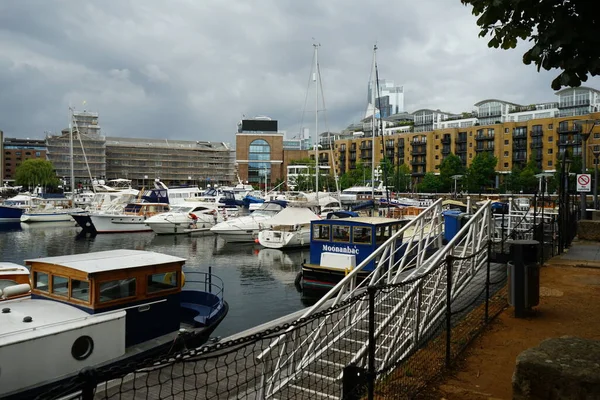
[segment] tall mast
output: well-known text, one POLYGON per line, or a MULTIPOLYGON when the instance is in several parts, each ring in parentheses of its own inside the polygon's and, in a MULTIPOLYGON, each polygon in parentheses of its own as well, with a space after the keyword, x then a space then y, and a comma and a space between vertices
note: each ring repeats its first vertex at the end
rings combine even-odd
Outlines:
POLYGON ((317 43, 313 44, 314 48, 315 69, 313 75, 313 80, 315 83, 315 142, 314 146, 315 156, 315 180, 316 198, 317 206, 318 208, 319 194, 319 169, 318 146, 318 111, 319 87, 317 79, 318 69, 318 48, 321 44, 317 43))
POLYGON ((71 190, 72 194, 71 195, 72 202, 72 206, 74 206, 75 192, 74 165, 74 161, 73 140, 73 109, 69 106, 70 113, 69 128, 70 136, 69 141, 70 139, 70 170, 71 190))
POLYGON ((375 182, 374 178, 375 164, 375 130, 376 126, 375 119, 376 106, 375 108, 376 90, 376 84, 377 86, 375 69, 376 67, 376 56, 377 46, 375 43, 373 50, 372 81, 371 95, 372 99, 371 98, 372 103, 373 111, 371 123, 372 123, 372 153, 371 174, 372 200, 375 201, 375 187, 374 189, 375 182))

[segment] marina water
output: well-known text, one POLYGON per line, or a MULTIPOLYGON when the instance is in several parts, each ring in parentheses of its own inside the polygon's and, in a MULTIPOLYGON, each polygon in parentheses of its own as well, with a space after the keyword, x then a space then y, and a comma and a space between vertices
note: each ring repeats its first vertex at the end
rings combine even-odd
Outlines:
POLYGON ((309 249, 284 251, 263 248, 253 244, 228 243, 214 235, 193 237, 182 235, 156 236, 153 232, 145 233, 101 234, 94 237, 81 236, 74 222, 27 223, 0 223, 0 247, 1 261, 12 262, 23 265, 26 259, 50 256, 57 256, 120 249, 146 250, 163 253, 188 259, 184 269, 207 272, 212 265, 212 272, 224 281, 225 297, 230 307, 228 314, 212 336, 225 337, 306 307, 301 295, 295 288, 294 281, 303 260, 309 258, 309 249))

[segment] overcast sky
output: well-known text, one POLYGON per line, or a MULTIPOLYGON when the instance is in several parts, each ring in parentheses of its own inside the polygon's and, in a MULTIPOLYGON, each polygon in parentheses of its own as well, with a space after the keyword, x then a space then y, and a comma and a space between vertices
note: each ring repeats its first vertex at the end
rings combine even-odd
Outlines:
MULTIPOLYGON (((99 112, 103 135, 235 142, 236 124, 243 116, 267 115, 279 121, 279 125, 290 137, 299 132, 301 120, 314 132, 314 92, 307 92, 313 51, 313 37, 321 44, 319 55, 326 111, 320 114, 320 127, 336 131, 356 121, 365 113, 373 43, 378 42, 379 77, 404 86, 406 112, 428 107, 451 112, 471 111, 475 102, 491 97, 524 104, 556 100, 549 84, 557 72, 537 72, 535 67, 522 65, 523 46, 512 52, 487 48, 487 40, 479 38, 475 17, 459 0, 388 1, 318 0, 117 0, 91 1, 65 0, 0 1, 0 129, 9 137, 43 138, 45 131, 56 132, 67 126, 69 103, 77 109, 99 112), (311 100, 305 110, 306 93, 311 100)), ((587 81, 585 85, 600 88, 598 78, 587 81)))

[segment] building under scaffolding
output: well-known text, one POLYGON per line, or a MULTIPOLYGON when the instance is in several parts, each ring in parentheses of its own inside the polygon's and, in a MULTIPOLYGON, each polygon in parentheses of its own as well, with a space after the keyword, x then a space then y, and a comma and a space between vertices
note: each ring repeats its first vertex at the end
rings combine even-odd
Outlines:
MULTIPOLYGON (((98 120, 98 113, 74 111, 72 115, 73 147, 73 157, 74 177, 77 184, 88 184, 90 179, 103 178, 106 174, 106 138, 101 135, 98 120)), ((69 182, 71 176, 70 153, 70 128, 62 130, 60 135, 47 134, 46 138, 47 152, 48 159, 53 163, 57 176, 69 182)))
POLYGON ((132 180, 132 186, 148 186, 149 182, 158 178, 169 186, 186 185, 229 184, 235 181, 235 153, 229 144, 221 142, 170 140, 164 139, 153 139, 106 137, 106 179, 124 178, 132 180))

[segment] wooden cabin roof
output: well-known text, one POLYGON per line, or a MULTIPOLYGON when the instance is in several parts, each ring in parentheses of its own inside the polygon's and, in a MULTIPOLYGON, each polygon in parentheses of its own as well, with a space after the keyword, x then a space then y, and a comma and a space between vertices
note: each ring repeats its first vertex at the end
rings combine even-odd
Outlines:
POLYGON ((0 277, 3 275, 29 275, 29 270, 25 267, 21 265, 13 263, 7 262, 0 262, 0 277))
POLYGON ((25 260, 26 265, 31 265, 35 263, 43 263, 53 265, 66 267, 84 272, 90 274, 101 272, 135 268, 172 263, 179 263, 187 261, 182 258, 164 254, 147 251, 119 249, 120 250, 113 250, 89 253, 25 260))

